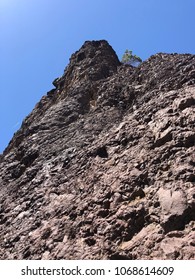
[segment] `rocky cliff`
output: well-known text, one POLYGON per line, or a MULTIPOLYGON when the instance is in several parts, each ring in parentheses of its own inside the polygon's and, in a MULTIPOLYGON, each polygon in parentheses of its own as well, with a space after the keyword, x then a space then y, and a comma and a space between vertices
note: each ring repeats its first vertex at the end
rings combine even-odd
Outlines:
POLYGON ((190 54, 170 54, 160 53, 152 56, 136 68, 121 64, 112 48, 106 41, 86 41, 81 49, 71 56, 69 64, 61 77, 54 80, 54 88, 43 97, 23 123, 0 158, 0 259, 195 259, 195 121, 195 56, 190 54))

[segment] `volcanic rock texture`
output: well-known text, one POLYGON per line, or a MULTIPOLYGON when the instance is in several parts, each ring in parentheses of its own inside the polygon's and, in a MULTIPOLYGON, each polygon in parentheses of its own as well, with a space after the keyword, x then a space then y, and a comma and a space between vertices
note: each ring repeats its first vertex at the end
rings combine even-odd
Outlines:
POLYGON ((28 117, 23 121, 22 125, 0 157, 0 259, 195 259, 195 119, 195 56, 190 54, 168 54, 160 53, 152 56, 136 68, 120 63, 114 51, 106 41, 88 41, 72 56, 63 76, 53 82, 55 87, 42 98, 28 117))

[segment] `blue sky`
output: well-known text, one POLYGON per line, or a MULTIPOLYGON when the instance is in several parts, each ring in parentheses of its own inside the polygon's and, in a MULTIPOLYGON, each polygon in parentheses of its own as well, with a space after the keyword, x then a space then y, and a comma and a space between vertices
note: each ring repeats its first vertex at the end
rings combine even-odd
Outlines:
POLYGON ((24 117, 28 115, 35 105, 46 92, 53 88, 52 81, 62 75, 72 53, 79 49, 85 40, 93 40, 106 39, 115 50, 120 59, 126 49, 130 49, 144 60, 153 54, 160 52, 195 53, 195 38, 194 34, 195 24, 195 0, 189 0, 84 0, 0 0, 0 125, 0 153, 5 149, 14 132, 18 130, 24 117))

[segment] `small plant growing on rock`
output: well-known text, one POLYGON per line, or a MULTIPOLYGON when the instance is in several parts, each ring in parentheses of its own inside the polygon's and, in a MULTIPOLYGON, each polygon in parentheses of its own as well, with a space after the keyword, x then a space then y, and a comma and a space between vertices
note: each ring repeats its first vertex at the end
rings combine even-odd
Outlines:
POLYGON ((121 62, 125 64, 131 65, 137 67, 142 61, 142 60, 139 56, 135 55, 134 56, 131 50, 126 50, 122 58, 121 62))

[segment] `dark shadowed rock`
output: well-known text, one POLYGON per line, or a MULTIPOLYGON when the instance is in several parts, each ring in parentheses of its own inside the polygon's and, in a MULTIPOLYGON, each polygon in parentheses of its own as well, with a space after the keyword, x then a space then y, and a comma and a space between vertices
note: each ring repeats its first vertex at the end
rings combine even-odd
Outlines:
POLYGON ((0 158, 0 259, 195 259, 195 133, 195 56, 188 54, 169 54, 159 53, 151 57, 136 68, 120 63, 113 49, 106 41, 86 41, 81 49, 71 56, 70 62, 61 78, 55 79, 53 83, 55 87, 42 98, 22 124, 0 158))

